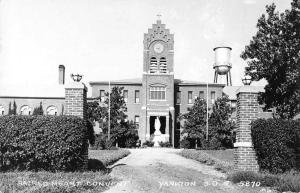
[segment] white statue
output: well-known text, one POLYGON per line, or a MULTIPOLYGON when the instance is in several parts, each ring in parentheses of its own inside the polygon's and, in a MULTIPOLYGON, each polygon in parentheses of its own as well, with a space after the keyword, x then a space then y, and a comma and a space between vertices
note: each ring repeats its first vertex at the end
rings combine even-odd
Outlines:
POLYGON ((159 147, 159 145, 160 147, 159 142, 163 141, 161 139, 162 134, 161 136, 160 128, 161 126, 160 121, 158 115, 156 119, 155 118, 155 123, 154 125, 155 129, 153 141, 154 143, 154 147, 159 147))
POLYGON ((154 135, 161 135, 160 128, 161 126, 160 121, 158 116, 155 120, 155 123, 154 127, 155 125, 155 130, 154 135))

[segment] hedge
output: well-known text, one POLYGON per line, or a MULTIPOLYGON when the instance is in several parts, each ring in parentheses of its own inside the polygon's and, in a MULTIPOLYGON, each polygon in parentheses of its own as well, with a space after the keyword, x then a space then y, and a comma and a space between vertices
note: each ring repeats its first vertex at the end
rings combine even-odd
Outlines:
POLYGON ((17 170, 27 170, 64 171, 73 171, 80 170, 84 163, 84 154, 87 150, 88 146, 87 139, 88 135, 87 126, 84 120, 78 117, 70 116, 25 116, 20 115, 16 116, 6 116, 0 117, 0 171, 17 170))
POLYGON ((293 169, 298 170, 300 169, 299 165, 300 161, 299 157, 300 149, 300 120, 265 119, 259 119, 251 123, 251 132, 253 144, 255 149, 259 166, 261 170, 265 170, 274 173, 281 173, 293 169))

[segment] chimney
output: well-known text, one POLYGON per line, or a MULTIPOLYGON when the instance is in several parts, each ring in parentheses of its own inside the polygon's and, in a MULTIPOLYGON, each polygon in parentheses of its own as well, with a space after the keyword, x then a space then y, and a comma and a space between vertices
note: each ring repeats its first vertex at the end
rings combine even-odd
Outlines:
POLYGON ((63 85, 65 82, 65 66, 63 65, 59 65, 59 84, 63 85))

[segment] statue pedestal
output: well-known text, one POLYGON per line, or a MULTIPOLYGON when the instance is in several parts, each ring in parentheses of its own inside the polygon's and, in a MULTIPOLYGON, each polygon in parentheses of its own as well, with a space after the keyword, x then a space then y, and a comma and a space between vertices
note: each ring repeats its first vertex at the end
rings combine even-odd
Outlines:
POLYGON ((169 136, 165 134, 160 134, 162 133, 158 134, 155 134, 154 132, 154 139, 153 137, 154 147, 160 147, 159 142, 167 142, 168 140, 168 138, 169 136))

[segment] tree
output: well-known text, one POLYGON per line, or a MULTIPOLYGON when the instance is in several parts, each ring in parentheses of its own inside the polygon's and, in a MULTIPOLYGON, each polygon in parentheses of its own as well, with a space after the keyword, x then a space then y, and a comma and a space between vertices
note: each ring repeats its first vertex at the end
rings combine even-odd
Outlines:
POLYGON ((197 146, 200 142, 201 141, 205 140, 206 124, 207 111, 206 110, 206 101, 202 99, 198 98, 196 98, 194 104, 191 108, 188 108, 188 112, 182 115, 181 117, 184 121, 182 134, 185 140, 189 141, 189 145, 187 146, 197 146))
POLYGON ((41 101, 39 106, 34 108, 32 115, 43 115, 44 113, 42 105, 42 103, 41 101))
POLYGON ((206 149, 233 148, 233 142, 234 134, 233 132, 235 125, 230 119, 232 111, 229 102, 228 96, 223 96, 218 98, 213 105, 211 114, 209 115, 208 124, 209 122, 208 137, 208 142, 206 139, 206 119, 207 115, 206 106, 206 101, 197 97, 194 104, 191 108, 188 108, 188 112, 182 115, 181 115, 180 119, 185 121, 184 122, 182 134, 183 136, 182 144, 189 148, 194 147, 201 146, 201 148, 206 149))
POLYGON ((217 99, 213 105, 213 107, 212 112, 209 118, 209 132, 211 136, 217 139, 222 147, 231 148, 233 147, 234 135, 234 131, 235 125, 233 121, 232 122, 230 118, 232 111, 232 110, 229 103, 229 99, 226 95, 217 99))
POLYGON ((8 115, 12 115, 11 102, 9 102, 9 106, 8 115))
POLYGON ((265 79, 268 83, 265 87, 265 92, 260 94, 259 101, 261 104, 265 104, 264 109, 276 108, 276 112, 279 117, 290 119, 300 112, 300 0, 293 0, 291 4, 291 10, 286 10, 282 13, 275 11, 276 7, 274 3, 271 5, 266 6, 267 15, 263 14, 259 19, 257 25, 258 30, 256 34, 242 53, 241 56, 244 60, 247 60, 246 74, 250 75, 254 81, 265 79))
POLYGON ((123 94, 123 87, 113 87, 110 94, 110 102, 109 101, 109 92, 105 93, 106 98, 103 105, 99 103, 99 98, 97 98, 93 101, 88 103, 88 109, 87 113, 88 115, 88 119, 92 122, 98 121, 102 126, 102 130, 107 140, 108 132, 108 121, 110 121, 110 131, 110 137, 113 143, 117 143, 121 147, 125 147, 132 141, 132 145, 136 143, 138 137, 135 125, 132 121, 130 122, 127 121, 127 114, 126 116, 127 109, 123 94), (110 103, 110 106, 110 120, 109 119, 108 111, 109 113, 109 109, 108 107, 110 103))
POLYGON ((9 107, 8 114, 11 115, 16 115, 17 113, 17 106, 15 101, 14 100, 13 107, 12 109, 11 106, 11 102, 9 103, 9 107))
POLYGON ((17 115, 17 106, 15 101, 14 100, 12 112, 13 115, 17 115))

